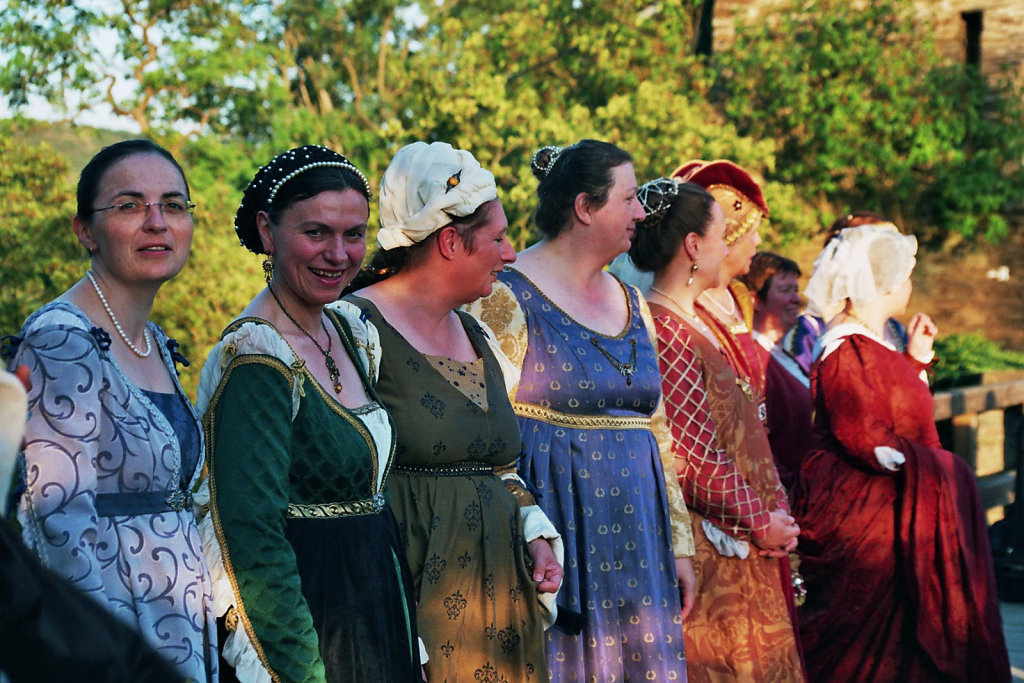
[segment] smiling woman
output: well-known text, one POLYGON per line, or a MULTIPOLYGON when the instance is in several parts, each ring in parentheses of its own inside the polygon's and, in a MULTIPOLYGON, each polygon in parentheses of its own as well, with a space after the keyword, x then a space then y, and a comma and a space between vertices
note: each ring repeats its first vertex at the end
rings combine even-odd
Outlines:
POLYGON ((801 461, 810 444, 813 405, 811 400, 809 375, 800 364, 783 346, 782 339, 799 319, 802 300, 799 290, 800 268, 794 261, 770 252, 758 252, 752 260, 750 271, 740 279, 754 296, 753 336, 757 343, 761 362, 765 369, 766 431, 781 482, 789 492, 796 483, 801 461))
POLYGON ((79 241, 90 253, 91 266, 84 279, 27 319, 12 367, 23 364, 31 370, 30 416, 26 429, 24 492, 18 509, 26 540, 47 566, 131 625, 176 668, 180 676, 192 680, 217 680, 217 665, 210 576, 203 558, 190 493, 203 467, 203 446, 197 417, 180 387, 175 370, 176 346, 148 317, 160 286, 178 274, 188 258, 193 229, 189 188, 182 169, 168 152, 148 140, 129 140, 104 148, 84 167, 78 187, 78 208, 71 224, 79 241))
POLYGON ((204 549, 215 576, 214 591, 225 636, 221 653, 233 670, 222 672, 221 679, 311 681, 373 680, 410 681, 420 676, 414 603, 397 525, 384 497, 394 453, 393 423, 376 396, 375 385, 380 358, 376 328, 362 320, 356 307, 336 300, 361 267, 366 248, 369 184, 361 172, 343 156, 323 147, 304 146, 281 154, 261 169, 247 188, 234 221, 242 245, 265 256, 267 286, 227 328, 203 367, 198 400, 210 449, 210 478, 201 493, 211 512, 202 523, 204 549))

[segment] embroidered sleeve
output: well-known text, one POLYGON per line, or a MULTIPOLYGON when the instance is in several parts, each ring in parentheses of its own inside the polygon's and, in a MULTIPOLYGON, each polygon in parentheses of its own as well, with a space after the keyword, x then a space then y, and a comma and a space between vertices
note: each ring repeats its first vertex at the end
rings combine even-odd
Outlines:
POLYGON ((498 363, 501 371, 507 395, 511 401, 521 376, 521 359, 519 364, 514 363, 505 353, 505 349, 498 341, 497 336, 484 321, 467 311, 468 315, 472 316, 482 331, 487 344, 498 363))
POLYGON ((42 563, 70 581, 77 589, 90 594, 101 603, 132 599, 126 589, 118 596, 117 586, 104 586, 104 570, 117 562, 117 543, 110 544, 105 538, 110 532, 109 518, 100 518, 94 506, 101 458, 109 459, 113 454, 101 454, 104 432, 126 426, 109 425, 107 407, 102 404, 102 393, 105 382, 100 351, 94 339, 82 328, 54 326, 27 333, 11 366, 27 365, 30 371, 29 416, 25 431, 25 493, 22 498, 19 513, 27 543, 34 548, 42 563))
MULTIPOLYGON (((517 370, 521 368, 528 348, 528 340, 527 325, 524 313, 511 289, 502 282, 496 282, 489 296, 478 300, 467 306, 466 310, 484 323, 493 334, 504 355, 517 370)), ((518 384, 517 379, 514 384, 506 381, 509 398, 514 400, 518 384)))
POLYGON ((764 502, 744 480, 729 455, 716 447, 715 429, 702 377, 699 358, 690 341, 688 333, 682 326, 668 318, 660 317, 655 319, 660 344, 659 363, 662 373, 665 407, 674 446, 674 463, 686 503, 717 524, 739 536, 766 528, 769 522, 769 512, 764 502))
POLYGON ((378 378, 381 359, 379 332, 373 324, 366 320, 361 310, 353 304, 347 301, 342 300, 328 304, 327 308, 344 318, 352 334, 353 341, 360 361, 374 385, 378 378))
POLYGON ((298 411, 300 402, 304 394, 304 376, 301 371, 302 361, 298 360, 287 343, 276 329, 264 320, 256 318, 238 319, 230 325, 218 343, 210 352, 201 371, 197 395, 196 409, 199 414, 205 413, 213 396, 220 386, 227 368, 239 357, 247 355, 262 356, 276 359, 291 369, 292 383, 292 404, 290 414, 293 420, 298 411))
MULTIPOLYGON (((295 555, 285 535, 292 442, 292 386, 295 380, 290 368, 277 359, 254 355, 243 355, 230 362, 202 420, 208 443, 210 510, 223 568, 232 589, 231 607, 227 611, 228 626, 233 628, 224 650, 243 651, 247 637, 267 672, 284 680, 324 680, 325 673, 309 608, 302 593, 295 555)), ((216 598, 222 603, 223 584, 215 589, 216 598)), ((216 580, 218 571, 211 566, 211 572, 216 580)), ((212 356, 209 362, 220 362, 212 356)))
POLYGON ((504 466, 495 468, 494 473, 501 478, 504 485, 516 500, 521 508, 536 505, 536 501, 534 496, 518 473, 518 462, 514 461, 504 466))
MULTIPOLYGON (((676 557, 692 557, 695 553, 692 523, 676 474, 674 460, 671 434, 666 413, 664 395, 662 395, 652 416, 652 431, 657 442, 665 481, 666 493, 669 509, 674 553, 676 557)), ((640 306, 640 313, 656 353, 658 353, 658 341, 655 326, 649 309, 643 297, 638 295, 640 306)))

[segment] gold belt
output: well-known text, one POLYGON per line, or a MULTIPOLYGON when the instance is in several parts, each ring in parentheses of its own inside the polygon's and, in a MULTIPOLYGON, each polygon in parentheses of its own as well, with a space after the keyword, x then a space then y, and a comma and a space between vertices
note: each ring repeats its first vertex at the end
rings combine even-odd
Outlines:
POLYGON ((651 418, 637 416, 589 415, 579 415, 564 413, 533 404, 521 403, 517 402, 512 404, 516 416, 536 419, 557 426, 586 429, 614 429, 651 430, 651 418))

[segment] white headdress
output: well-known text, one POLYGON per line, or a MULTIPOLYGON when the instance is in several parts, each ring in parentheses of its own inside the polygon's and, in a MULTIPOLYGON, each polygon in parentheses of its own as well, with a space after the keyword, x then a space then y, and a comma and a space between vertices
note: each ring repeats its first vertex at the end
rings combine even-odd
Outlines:
POLYGON ((844 229, 829 243, 815 261, 812 274, 804 292, 812 309, 823 311, 834 310, 834 304, 849 299, 855 304, 873 301, 896 289, 909 278, 916 262, 917 241, 914 236, 901 234, 891 222, 858 226, 844 229))
POLYGON ((455 149, 447 143, 437 142, 432 143, 416 142, 399 149, 383 176, 379 195, 381 228, 378 234, 378 242, 381 248, 386 250, 413 245, 425 239, 435 231, 451 223, 453 217, 464 217, 470 215, 486 202, 498 198, 493 174, 482 167, 469 151, 455 149))

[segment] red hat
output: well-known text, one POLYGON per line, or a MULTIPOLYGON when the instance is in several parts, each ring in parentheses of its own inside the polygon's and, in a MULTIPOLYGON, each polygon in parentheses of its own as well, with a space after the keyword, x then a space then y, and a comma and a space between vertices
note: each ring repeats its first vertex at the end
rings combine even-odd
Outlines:
POLYGON ((756 230, 763 218, 770 214, 760 187, 746 171, 732 162, 725 160, 706 161, 700 160, 693 160, 685 163, 673 172, 672 176, 684 182, 692 182, 701 186, 709 191, 722 208, 726 219, 725 243, 731 245, 752 229, 756 230))

